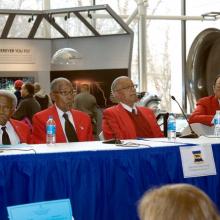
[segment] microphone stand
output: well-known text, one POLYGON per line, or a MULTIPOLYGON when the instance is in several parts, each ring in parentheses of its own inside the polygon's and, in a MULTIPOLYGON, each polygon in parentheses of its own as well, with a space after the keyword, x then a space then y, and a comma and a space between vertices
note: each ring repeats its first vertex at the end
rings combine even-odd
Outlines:
POLYGON ((178 101, 176 100, 174 96, 171 96, 171 99, 175 101, 178 105, 183 115, 186 120, 191 132, 190 134, 184 135, 179 136, 179 138, 198 138, 199 137, 193 130, 187 118, 187 117, 184 112, 178 101))

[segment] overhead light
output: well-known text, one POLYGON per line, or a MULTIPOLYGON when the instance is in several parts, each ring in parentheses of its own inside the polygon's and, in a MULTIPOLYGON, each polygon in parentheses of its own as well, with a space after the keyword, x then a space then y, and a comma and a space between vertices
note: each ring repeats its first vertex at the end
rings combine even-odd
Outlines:
POLYGON ((92 19, 92 15, 89 9, 88 11, 88 15, 87 13, 88 18, 92 19))
POLYGON ((210 12, 200 15, 204 18, 202 19, 209 20, 215 20, 220 16, 220 12, 210 12))
POLYGON ((68 12, 67 15, 64 16, 64 19, 65 21, 70 18, 70 12, 68 12))
POLYGON ((28 18, 28 23, 32 22, 34 20, 34 16, 33 13, 29 19, 28 18))
POLYGON ((55 19, 52 14, 49 14, 48 17, 49 17, 49 21, 53 23, 55 23, 55 19))
POLYGON ((74 49, 70 48, 62 48, 55 52, 53 56, 52 57, 51 62, 52 64, 61 65, 69 65, 76 64, 76 63, 78 59, 82 59, 82 58, 79 52, 74 49))

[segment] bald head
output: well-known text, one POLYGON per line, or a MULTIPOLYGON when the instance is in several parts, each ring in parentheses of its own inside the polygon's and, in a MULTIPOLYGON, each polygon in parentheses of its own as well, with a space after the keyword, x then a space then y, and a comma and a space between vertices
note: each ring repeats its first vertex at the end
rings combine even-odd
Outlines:
POLYGON ((121 77, 117 77, 112 83, 111 88, 112 95, 114 92, 115 91, 119 88, 117 87, 120 86, 120 82, 127 79, 131 80, 126 76, 119 76, 121 77))
POLYGON ((134 85, 132 81, 129 77, 125 76, 121 76, 121 77, 116 78, 113 82, 111 86, 112 95, 115 97, 118 102, 121 102, 131 107, 133 107, 134 103, 137 102, 138 98, 137 100, 136 89, 136 85, 134 85))
POLYGON ((15 110, 17 104, 17 100, 15 95, 9 91, 5 90, 0 90, 0 125, 4 125, 9 121, 15 110))
POLYGON ((61 77, 59 78, 57 78, 52 81, 51 84, 50 88, 51 92, 55 92, 59 91, 59 87, 63 84, 69 84, 72 88, 72 84, 68 79, 61 77))
POLYGON ((0 90, 0 97, 6 97, 9 101, 10 102, 13 109, 15 109, 17 105, 17 99, 15 95, 11 92, 7 90, 0 90))

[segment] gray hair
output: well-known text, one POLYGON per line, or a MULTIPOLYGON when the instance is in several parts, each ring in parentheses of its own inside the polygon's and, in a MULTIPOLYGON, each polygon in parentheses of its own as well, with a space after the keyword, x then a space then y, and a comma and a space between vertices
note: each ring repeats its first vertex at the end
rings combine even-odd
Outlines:
POLYGON ((130 77, 124 76, 119 76, 121 77, 117 77, 112 83, 111 86, 111 90, 112 94, 115 92, 119 82, 120 82, 121 79, 126 79, 130 77))
POLYGON ((7 98, 11 101, 13 109, 15 109, 17 105, 17 98, 16 97, 11 91, 7 90, 2 90, 1 88, 0 92, 0 96, 6 97, 7 98))
POLYGON ((39 83, 37 82, 35 82, 34 85, 35 93, 41 90, 41 87, 39 83))
POLYGON ((66 82, 72 86, 72 83, 67 79, 63 77, 61 77, 54 79, 51 83, 50 88, 51 92, 55 92, 58 91, 59 87, 59 86, 62 82, 66 82))

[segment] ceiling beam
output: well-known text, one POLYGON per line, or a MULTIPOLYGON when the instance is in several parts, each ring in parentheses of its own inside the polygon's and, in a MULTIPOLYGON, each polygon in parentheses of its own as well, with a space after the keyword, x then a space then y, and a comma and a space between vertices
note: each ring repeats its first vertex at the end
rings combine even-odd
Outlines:
POLYGON ((7 38, 9 32, 13 22, 16 15, 17 14, 10 14, 8 17, 7 21, 6 22, 3 30, 1 36, 1 38, 7 38))
POLYGON ((57 31, 65 38, 70 38, 70 36, 57 24, 54 17, 52 17, 52 14, 46 14, 48 15, 44 15, 44 17, 57 31))
POLYGON ((43 18, 43 15, 38 15, 34 23, 30 32, 28 36, 28 39, 33 39, 41 22, 43 18))
POLYGON ((79 18, 87 27, 95 36, 100 36, 100 35, 92 25, 78 12, 73 12, 77 18, 79 18))

